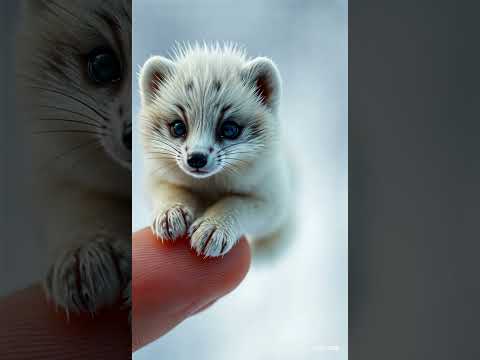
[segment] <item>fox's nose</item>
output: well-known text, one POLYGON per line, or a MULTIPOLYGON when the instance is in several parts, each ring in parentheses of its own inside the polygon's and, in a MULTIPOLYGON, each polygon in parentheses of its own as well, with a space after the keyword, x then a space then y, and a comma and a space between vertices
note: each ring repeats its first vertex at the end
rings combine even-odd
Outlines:
POLYGON ((124 145, 127 150, 131 151, 132 147, 132 126, 131 122, 127 122, 129 123, 124 124, 122 135, 122 141, 124 145))
POLYGON ((188 165, 192 167, 192 168, 199 169, 203 168, 207 163, 208 161, 207 156, 203 153, 197 152, 195 152, 188 155, 187 161, 188 165))

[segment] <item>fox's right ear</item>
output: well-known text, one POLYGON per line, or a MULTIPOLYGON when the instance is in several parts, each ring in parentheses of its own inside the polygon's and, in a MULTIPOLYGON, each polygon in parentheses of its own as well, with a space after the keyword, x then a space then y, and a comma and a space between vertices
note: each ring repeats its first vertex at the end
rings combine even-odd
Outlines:
POLYGON ((140 72, 139 80, 141 93, 142 105, 149 105, 155 98, 155 97, 164 85, 166 81, 174 75, 175 71, 175 63, 168 59, 161 56, 153 56, 148 59, 143 66, 140 72))

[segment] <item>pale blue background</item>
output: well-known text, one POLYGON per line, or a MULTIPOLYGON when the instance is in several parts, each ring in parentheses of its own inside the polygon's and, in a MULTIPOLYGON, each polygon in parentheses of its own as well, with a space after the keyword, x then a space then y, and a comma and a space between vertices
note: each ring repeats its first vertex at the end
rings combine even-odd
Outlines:
MULTIPOLYGON (((133 66, 137 71, 150 54, 166 54, 176 41, 216 41, 231 40, 243 44, 251 56, 262 55, 270 57, 277 63, 284 81, 284 95, 281 105, 281 118, 287 125, 289 141, 294 149, 299 170, 297 215, 299 222, 292 245, 285 254, 272 264, 254 265, 241 286, 203 313, 187 320, 167 335, 134 354, 134 359, 197 360, 262 360, 347 359, 348 326, 347 317, 347 134, 347 0, 301 1, 286 0, 252 1, 176 1, 134 0, 133 5, 133 66)), ((136 128, 139 102, 137 80, 135 76, 132 102, 134 119, 133 196, 133 229, 148 225, 150 216, 144 200, 142 156, 136 128)))

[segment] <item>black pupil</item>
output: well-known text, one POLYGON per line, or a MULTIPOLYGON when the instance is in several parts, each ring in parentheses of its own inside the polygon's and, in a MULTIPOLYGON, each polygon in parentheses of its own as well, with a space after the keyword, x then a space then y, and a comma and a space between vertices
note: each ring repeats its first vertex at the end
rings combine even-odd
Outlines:
POLYGON ((186 133, 186 127, 184 123, 180 121, 177 121, 172 124, 172 132, 174 136, 179 137, 184 136, 186 133))
POLYGON ((222 136, 226 138, 233 139, 237 137, 239 132, 239 128, 238 125, 233 122, 232 122, 228 121, 230 122, 225 122, 222 126, 222 136))
POLYGON ((89 75, 95 82, 100 83, 109 83, 117 81, 120 77, 121 73, 120 66, 119 62, 114 52, 108 49, 96 49, 90 54, 88 64, 88 69, 89 75))

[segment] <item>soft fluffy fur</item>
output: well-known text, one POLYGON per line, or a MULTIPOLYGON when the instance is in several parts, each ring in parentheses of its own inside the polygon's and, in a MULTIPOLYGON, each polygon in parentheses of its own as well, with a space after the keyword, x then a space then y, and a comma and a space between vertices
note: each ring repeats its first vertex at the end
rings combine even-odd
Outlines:
POLYGON ((288 161, 284 150, 286 146, 281 139, 278 111, 281 92, 281 79, 277 68, 273 62, 266 58, 249 59, 243 51, 232 45, 196 45, 177 46, 172 60, 159 56, 150 57, 140 72, 140 83, 142 103, 141 124, 147 172, 148 192, 153 204, 153 231, 163 240, 173 240, 186 235, 190 235, 191 246, 200 254, 207 256, 218 256, 227 253, 244 233, 252 240, 273 237, 285 223, 289 214, 290 180, 288 161), (244 128, 237 140, 219 140, 216 134, 221 123, 232 119, 244 128), (194 173, 186 161, 189 154, 199 151, 208 154, 207 174, 194 173), (171 121, 182 118, 188 125, 188 135, 182 139, 172 137, 170 129, 171 121))
POLYGON ((17 71, 19 82, 19 113, 26 126, 32 148, 34 193, 32 201, 35 205, 36 217, 41 225, 41 231, 38 235, 45 243, 48 253, 49 268, 45 283, 46 291, 56 304, 68 311, 96 311, 99 307, 117 302, 124 291, 128 294, 128 286, 131 276, 131 177, 130 173, 131 151, 125 141, 131 128, 131 94, 130 53, 131 16, 130 1, 75 0, 66 2, 58 0, 24 0, 22 10, 24 20, 20 26, 17 71), (122 64, 123 74, 117 83, 100 86, 87 77, 87 56, 96 47, 109 47, 116 53, 122 64))

